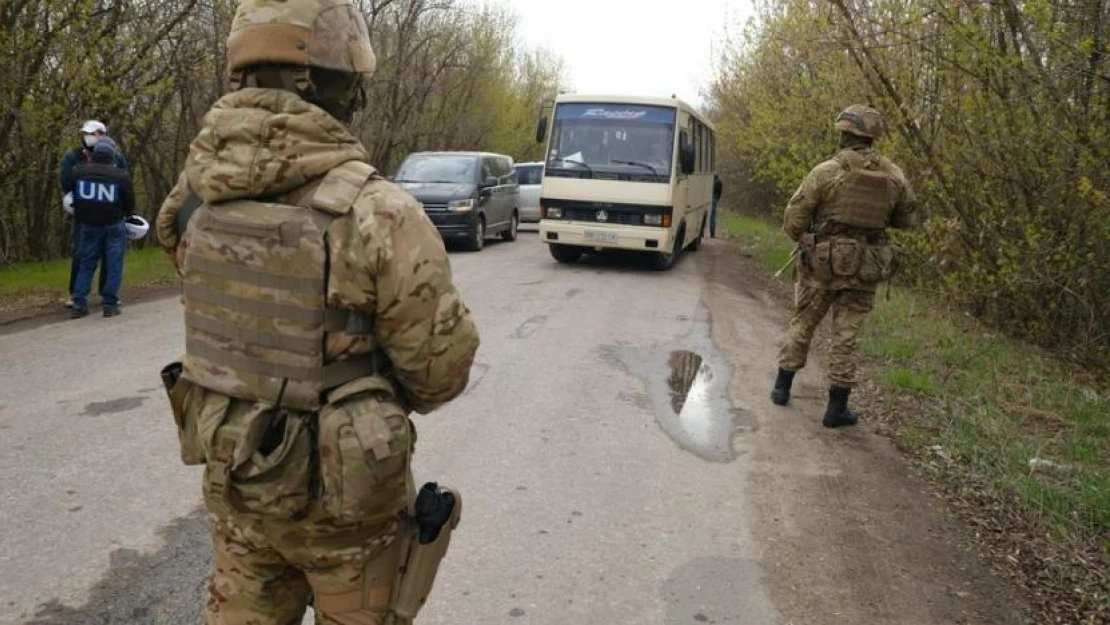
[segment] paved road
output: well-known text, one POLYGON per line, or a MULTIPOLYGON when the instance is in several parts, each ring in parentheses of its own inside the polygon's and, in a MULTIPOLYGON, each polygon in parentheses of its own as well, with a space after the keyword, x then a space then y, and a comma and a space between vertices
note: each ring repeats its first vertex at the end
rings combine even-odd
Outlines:
MULTIPOLYGON (((465 492, 466 514, 420 624, 553 623, 1023 623, 1022 601, 962 549, 958 531, 901 467, 886 441, 860 428, 849 434, 823 432, 813 417, 821 400, 819 370, 802 375, 797 408, 774 409, 765 398, 783 311, 735 265, 734 249, 715 241, 667 273, 651 272, 621 257, 558 266, 532 232, 513 243, 491 243, 482 253, 452 253, 455 277, 478 322, 483 339, 467 394, 435 414, 418 418, 417 478, 447 481, 465 492)), ((179 464, 175 438, 156 372, 182 348, 181 308, 176 297, 130 306, 119 319, 89 318, 0 335, 0 623, 197 623, 210 555, 199 494, 199 469, 179 464)))

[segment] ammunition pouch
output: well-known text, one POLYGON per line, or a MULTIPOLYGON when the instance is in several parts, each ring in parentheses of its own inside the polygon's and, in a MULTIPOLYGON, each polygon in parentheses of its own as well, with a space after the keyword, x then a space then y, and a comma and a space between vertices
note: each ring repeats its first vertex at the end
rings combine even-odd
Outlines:
POLYGON ((858 277, 861 281, 875 283, 888 280, 896 273, 900 265, 900 256, 896 247, 886 243, 863 246, 858 277))
POLYGON ((833 278, 833 272, 831 266, 831 242, 827 239, 814 244, 810 255, 810 260, 808 267, 814 279, 824 282, 830 282, 833 278))
POLYGON ((414 619, 430 595, 437 572, 449 546, 451 535, 461 519, 462 503, 460 495, 455 490, 432 483, 425 483, 414 505, 417 514, 407 517, 407 530, 402 534, 406 541, 403 561, 400 567, 400 578, 396 583, 390 611, 402 619, 414 619), (427 495, 442 500, 450 498, 452 505, 451 510, 444 510, 443 515, 430 526, 421 522, 425 517, 421 515, 421 499, 427 495))
POLYGON ((853 238, 835 237, 830 242, 830 249, 829 253, 830 267, 834 276, 840 278, 851 278, 857 276, 861 265, 863 246, 859 241, 853 238))

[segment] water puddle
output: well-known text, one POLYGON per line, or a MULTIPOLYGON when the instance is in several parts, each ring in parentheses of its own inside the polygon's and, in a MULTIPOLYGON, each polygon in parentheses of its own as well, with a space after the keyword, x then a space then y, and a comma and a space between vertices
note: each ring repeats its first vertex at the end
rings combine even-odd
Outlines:
POLYGON ((710 337, 711 326, 708 311, 703 308, 699 310, 690 334, 672 343, 645 348, 613 347, 602 350, 602 357, 644 381, 651 408, 661 429, 683 449, 709 461, 728 462, 735 458, 732 442, 734 433, 740 429, 735 419, 744 413, 731 405, 727 388, 731 373, 731 364, 719 354, 710 337))

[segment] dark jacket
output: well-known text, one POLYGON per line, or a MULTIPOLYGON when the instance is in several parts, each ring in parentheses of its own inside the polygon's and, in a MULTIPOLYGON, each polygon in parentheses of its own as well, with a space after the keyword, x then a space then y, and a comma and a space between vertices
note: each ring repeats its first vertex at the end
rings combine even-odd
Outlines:
POLYGON ((130 174, 115 164, 92 162, 80 164, 73 168, 72 175, 74 216, 79 223, 96 226, 107 226, 118 222, 134 212, 135 200, 133 185, 130 174))
POLYGON ((713 188, 713 199, 720 199, 722 195, 723 186, 722 182, 720 178, 715 176, 713 188))
MULTIPOLYGON (((63 158, 60 170, 60 183, 63 194, 73 191, 73 183, 72 172, 77 165, 84 163, 91 163, 91 159, 92 151, 83 147, 70 150, 66 152, 63 158)), ((115 158, 115 165, 125 171, 129 171, 129 165, 125 157, 118 151, 115 158)))

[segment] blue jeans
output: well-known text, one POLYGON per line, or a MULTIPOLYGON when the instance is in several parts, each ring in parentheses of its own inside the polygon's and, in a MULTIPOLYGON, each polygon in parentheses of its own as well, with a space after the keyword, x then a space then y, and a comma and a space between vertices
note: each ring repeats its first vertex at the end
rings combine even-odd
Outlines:
POLYGON ((715 234, 716 230, 719 198, 714 198, 712 201, 711 213, 710 218, 710 234, 711 238, 715 238, 715 234))
MULTIPOLYGON (((71 268, 69 281, 68 293, 71 299, 75 291, 76 277, 78 272, 79 258, 78 254, 80 222, 74 221, 71 249, 71 268)), ((102 269, 99 274, 98 293, 104 294, 105 289, 105 271, 102 269)), ((106 260, 101 255, 100 263, 103 268, 106 260)))
POLYGON ((103 305, 107 308, 119 306, 118 292, 122 282, 124 253, 126 248, 126 232, 123 220, 115 224, 107 226, 95 226, 84 224, 80 226, 78 237, 78 269, 73 296, 74 310, 87 310, 87 300, 93 276, 99 259, 103 256, 104 260, 101 270, 105 277, 103 288, 100 293, 103 305))

